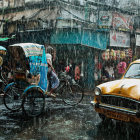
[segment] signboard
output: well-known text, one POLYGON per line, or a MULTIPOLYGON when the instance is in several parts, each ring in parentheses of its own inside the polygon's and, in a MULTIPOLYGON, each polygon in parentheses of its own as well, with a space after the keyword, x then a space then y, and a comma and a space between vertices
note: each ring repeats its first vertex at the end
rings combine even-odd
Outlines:
POLYGON ((136 35, 136 46, 140 46, 140 35, 136 35))
POLYGON ((112 24, 112 13, 107 11, 100 11, 99 15, 98 24, 100 28, 107 28, 111 26, 112 24))
POLYGON ((129 33, 119 32, 114 31, 110 31, 110 46, 119 47, 130 47, 130 34, 129 33))
POLYGON ((113 13, 113 19, 112 24, 113 28, 116 28, 122 30, 132 30, 133 28, 133 17, 130 15, 126 15, 119 13, 113 13))

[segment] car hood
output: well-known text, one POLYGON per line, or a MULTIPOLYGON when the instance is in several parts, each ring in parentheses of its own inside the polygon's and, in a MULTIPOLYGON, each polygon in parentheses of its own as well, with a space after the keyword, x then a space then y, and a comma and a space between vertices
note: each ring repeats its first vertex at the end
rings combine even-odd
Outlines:
POLYGON ((140 79, 120 79, 122 80, 117 80, 109 82, 104 83, 98 86, 101 90, 103 95, 104 94, 107 94, 120 96, 125 97, 131 98, 136 100, 140 100, 140 79))

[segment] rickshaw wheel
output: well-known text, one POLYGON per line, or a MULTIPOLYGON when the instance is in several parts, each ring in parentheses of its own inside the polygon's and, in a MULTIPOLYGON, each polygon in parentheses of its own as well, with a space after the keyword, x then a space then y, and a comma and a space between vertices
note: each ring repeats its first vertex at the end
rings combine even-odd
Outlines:
POLYGON ((4 104, 7 109, 14 112, 19 111, 22 106, 22 100, 23 90, 16 88, 15 85, 12 85, 12 86, 8 88, 8 89, 5 93, 3 99, 4 104))
POLYGON ((22 107, 25 114, 30 117, 35 117, 39 116, 43 113, 45 105, 45 97, 43 93, 37 89, 30 89, 23 97, 23 102, 22 106, 23 105, 22 107))

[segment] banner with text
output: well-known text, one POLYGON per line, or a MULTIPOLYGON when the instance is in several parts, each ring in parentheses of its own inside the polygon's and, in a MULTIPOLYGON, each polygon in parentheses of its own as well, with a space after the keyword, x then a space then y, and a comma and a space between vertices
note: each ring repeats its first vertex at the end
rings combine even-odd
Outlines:
POLYGON ((119 32, 114 31, 110 31, 110 46, 119 47, 130 47, 130 34, 129 33, 119 32))

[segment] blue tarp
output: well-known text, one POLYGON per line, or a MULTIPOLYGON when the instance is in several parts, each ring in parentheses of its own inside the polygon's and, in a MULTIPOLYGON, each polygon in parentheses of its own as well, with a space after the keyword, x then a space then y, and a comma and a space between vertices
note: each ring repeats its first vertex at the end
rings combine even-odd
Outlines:
POLYGON ((45 49, 43 49, 42 64, 41 62, 40 71, 41 75, 40 76, 40 80, 39 85, 42 89, 46 90, 47 88, 47 77, 48 67, 46 57, 45 49))

